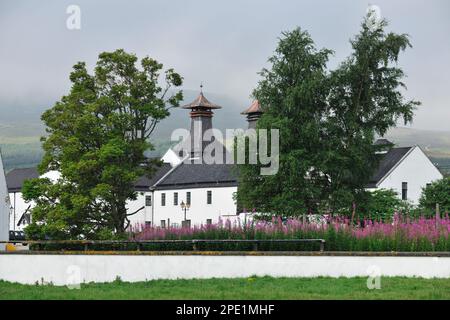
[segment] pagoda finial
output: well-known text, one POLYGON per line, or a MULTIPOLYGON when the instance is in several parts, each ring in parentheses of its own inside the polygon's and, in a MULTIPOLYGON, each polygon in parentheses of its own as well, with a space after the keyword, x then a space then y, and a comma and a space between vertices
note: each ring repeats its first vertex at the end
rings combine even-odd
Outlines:
POLYGON ((203 82, 201 82, 200 87, 200 93, 196 99, 192 102, 189 104, 182 106, 183 109, 206 109, 210 111, 212 110, 210 109, 221 109, 221 106, 209 102, 203 94, 203 82))

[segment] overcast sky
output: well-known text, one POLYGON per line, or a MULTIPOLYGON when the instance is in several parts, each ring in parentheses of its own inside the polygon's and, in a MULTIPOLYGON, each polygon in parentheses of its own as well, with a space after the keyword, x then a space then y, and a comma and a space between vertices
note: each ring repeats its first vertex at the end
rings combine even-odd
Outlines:
MULTIPOLYGON (((249 96, 258 80, 257 72, 267 64, 267 59, 276 47, 277 38, 282 30, 290 30, 298 26, 309 31, 318 47, 328 47, 336 52, 330 63, 330 69, 350 53, 349 39, 357 33, 369 1, 344 0, 314 1, 243 0, 237 1, 185 0, 137 1, 83 1, 79 0, 63 1, 36 1, 0 0, 0 106, 22 105, 37 106, 58 100, 69 88, 68 76, 73 64, 78 61, 86 61, 91 68, 100 52, 122 48, 141 57, 149 55, 182 74, 185 79, 184 89, 197 89, 202 80, 206 91, 229 96, 245 103, 250 102, 249 96), (66 10, 70 4, 77 4, 81 10, 81 30, 69 30, 66 26, 67 15, 66 10)), ((408 96, 423 101, 423 106, 417 111, 413 127, 423 129, 450 130, 450 1, 446 0, 385 0, 374 0, 371 4, 379 6, 382 15, 391 22, 389 29, 396 32, 409 34, 414 48, 407 51, 401 58, 400 63, 407 75, 408 96)))

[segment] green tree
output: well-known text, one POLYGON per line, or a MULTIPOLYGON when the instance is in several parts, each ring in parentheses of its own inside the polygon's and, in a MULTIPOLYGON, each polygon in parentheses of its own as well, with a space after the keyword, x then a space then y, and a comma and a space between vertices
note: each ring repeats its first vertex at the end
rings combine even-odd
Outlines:
POLYGON ((374 191, 366 193, 366 196, 360 204, 358 211, 360 218, 380 220, 384 221, 388 220, 392 220, 394 213, 404 214, 408 214, 410 210, 410 205, 406 202, 400 199, 395 191, 391 189, 378 189, 374 191))
POLYGON ((385 33, 387 23, 384 19, 375 24, 370 13, 363 22, 361 31, 351 42, 353 50, 352 55, 334 71, 330 75, 331 85, 325 124, 326 148, 331 154, 325 167, 325 172, 330 180, 329 191, 332 209, 344 206, 350 200, 358 202, 364 197, 364 187, 381 159, 376 153, 377 147, 373 145, 375 136, 382 136, 402 118, 405 125, 412 120, 414 108, 421 103, 414 101, 406 100, 400 91, 407 88, 403 83, 404 73, 397 65, 400 52, 411 46, 407 34, 385 33))
POLYGON ((436 204, 439 204, 440 212, 450 212, 450 177, 446 177, 432 183, 423 189, 421 197, 419 203, 420 208, 425 210, 429 213, 434 212, 436 208, 436 204))
POLYGON ((309 34, 297 28, 291 32, 284 32, 274 55, 268 60, 272 65, 271 70, 263 69, 261 73, 262 78, 253 94, 260 102, 264 109, 264 114, 258 122, 257 127, 267 129, 278 129, 280 133, 280 165, 278 173, 274 175, 260 176, 261 165, 241 165, 239 169, 239 185, 237 197, 239 205, 246 208, 257 208, 259 212, 267 212, 282 215, 303 214, 309 209, 315 209, 318 205, 317 199, 321 199, 321 186, 324 178, 321 172, 323 142, 320 135, 322 116, 326 109, 326 99, 328 92, 328 81, 326 73, 326 63, 331 50, 317 50, 309 34))
POLYGON ((141 59, 139 68, 137 57, 122 50, 100 53, 93 75, 88 72, 85 63, 79 62, 73 68, 70 78, 72 85, 70 92, 42 115, 48 135, 43 140, 44 157, 39 167, 41 173, 53 170, 59 171, 61 176, 55 183, 47 179, 35 179, 25 184, 23 191, 25 201, 33 201, 37 204, 32 210, 33 223, 26 230, 30 237, 37 238, 48 236, 54 238, 100 238, 123 235, 129 223, 126 202, 136 198, 133 183, 142 175, 152 175, 158 163, 146 159, 144 151, 154 149, 149 139, 160 120, 168 116, 170 107, 177 107, 182 99, 181 91, 173 92, 172 88, 180 86, 183 78, 172 69, 167 70, 163 73, 163 65, 148 57, 141 59))
POLYGON ((418 102, 405 100, 401 92, 404 87, 402 70, 396 65, 400 52, 406 49, 410 44, 407 36, 384 32, 387 22, 381 21, 374 26, 369 15, 363 22, 361 31, 352 42, 353 54, 333 72, 327 72, 326 65, 332 51, 325 49, 317 50, 309 34, 299 29, 284 33, 273 56, 269 59, 271 70, 264 69, 261 73, 262 79, 252 94, 261 102, 264 113, 257 125, 257 129, 280 129, 280 167, 278 173, 272 176, 260 176, 260 165, 240 165, 239 170, 239 187, 237 197, 240 206, 272 214, 293 215, 324 210, 338 212, 343 209, 348 212, 354 203, 363 200, 365 196, 364 188, 379 160, 375 153, 377 149, 373 144, 375 135, 382 135, 402 117, 406 124, 412 119, 413 111, 418 102))

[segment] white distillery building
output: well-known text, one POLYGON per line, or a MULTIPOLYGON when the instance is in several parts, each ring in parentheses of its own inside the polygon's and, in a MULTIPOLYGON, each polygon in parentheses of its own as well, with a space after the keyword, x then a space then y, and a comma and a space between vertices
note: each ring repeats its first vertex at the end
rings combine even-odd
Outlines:
MULTIPOLYGON (((199 96, 191 103, 182 108, 189 110, 191 121, 191 135, 190 139, 167 151, 162 158, 163 164, 152 178, 142 177, 136 182, 137 199, 128 203, 128 213, 135 213, 129 217, 131 225, 180 226, 186 220, 189 225, 216 223, 221 217, 225 219, 238 217, 237 206, 233 198, 238 186, 236 167, 230 164, 195 164, 194 160, 202 156, 206 143, 196 140, 206 130, 212 128, 213 111, 222 107, 209 102, 200 91, 199 96), (189 154, 182 153, 185 149, 187 143, 189 154), (183 203, 186 210, 181 207, 183 203)), ((367 186, 367 190, 392 189, 397 192, 399 197, 417 205, 422 190, 426 185, 444 177, 419 147, 394 148, 388 140, 380 139, 375 143, 385 145, 384 151, 379 153, 380 163, 367 186)), ((15 169, 8 173, 6 178, 11 201, 10 220, 10 230, 22 230, 30 221, 29 211, 32 205, 24 202, 21 196, 21 188, 25 180, 39 176, 35 167, 25 169, 15 169)), ((259 104, 256 100, 243 114, 246 115, 250 128, 254 128, 258 119, 263 114, 259 104)), ((57 177, 52 173, 46 173, 52 178, 57 177)), ((227 151, 223 145, 225 158, 227 151)))
POLYGON ((409 202, 414 205, 418 204, 423 188, 435 181, 443 178, 442 174, 431 161, 419 146, 405 147, 400 147, 394 148, 392 143, 384 139, 378 139, 375 144, 386 146, 386 150, 379 153, 380 159, 378 167, 366 188, 371 191, 379 189, 393 189, 401 199, 409 202))
MULTIPOLYGON (((182 202, 189 205, 186 211, 186 220, 192 224, 204 224, 217 222, 220 216, 224 217, 236 215, 236 205, 233 199, 233 195, 237 190, 237 181, 231 165, 223 165, 189 164, 181 163, 173 167, 168 163, 164 163, 152 179, 141 177, 134 186, 137 193, 137 199, 128 203, 128 213, 138 212, 130 216, 130 225, 153 224, 157 226, 176 226, 181 225, 184 218, 184 211, 181 207, 182 202)), ((2 221, 2 225, 7 225, 9 221, 9 230, 22 231, 31 221, 30 210, 34 204, 25 202, 22 197, 21 189, 25 180, 40 177, 36 168, 20 168, 11 170, 7 175, 7 180, 10 204, 2 217, 8 220, 2 221)))
MULTIPOLYGON (((198 142, 205 131, 212 128, 213 110, 222 108, 208 101, 201 92, 195 101, 183 107, 190 110, 191 124, 191 138, 186 141, 182 141, 180 145, 168 150, 162 158, 164 164, 160 167, 152 178, 142 177, 135 182, 135 189, 137 193, 137 199, 128 203, 128 214, 134 214, 128 217, 131 227, 144 224, 164 227, 171 226, 180 226, 186 220, 188 224, 193 225, 216 223, 220 217, 237 216, 237 206, 232 197, 237 190, 237 176, 234 166, 229 164, 195 164, 195 159, 202 157, 204 149, 209 142, 198 142), (190 150, 189 154, 181 154, 183 145, 186 150, 190 150), (194 128, 201 131, 194 133, 194 128)), ((36 168, 23 168, 10 171, 7 175, 7 184, 11 201, 10 220, 10 230, 20 231, 31 222, 30 210, 33 204, 23 201, 21 190, 25 180, 40 177, 36 168)), ((51 178, 57 179, 58 173, 52 172, 45 175, 51 174, 51 178)), ((224 146, 220 144, 225 157, 227 152, 224 146)))

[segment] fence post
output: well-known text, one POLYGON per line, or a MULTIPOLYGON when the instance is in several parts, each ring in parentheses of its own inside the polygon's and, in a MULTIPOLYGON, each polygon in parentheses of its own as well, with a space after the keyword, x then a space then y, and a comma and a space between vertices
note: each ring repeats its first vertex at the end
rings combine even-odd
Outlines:
POLYGON ((438 223, 440 218, 440 210, 439 203, 436 203, 436 207, 435 220, 435 228, 437 229, 439 225, 438 223))
POLYGON ((254 251, 258 251, 258 242, 254 242, 253 247, 254 251))
POLYGON ((193 251, 197 251, 197 248, 196 241, 191 242, 193 243, 193 251))
POLYGON ((321 240, 320 243, 320 252, 323 252, 324 250, 324 245, 325 241, 323 240, 321 240))

